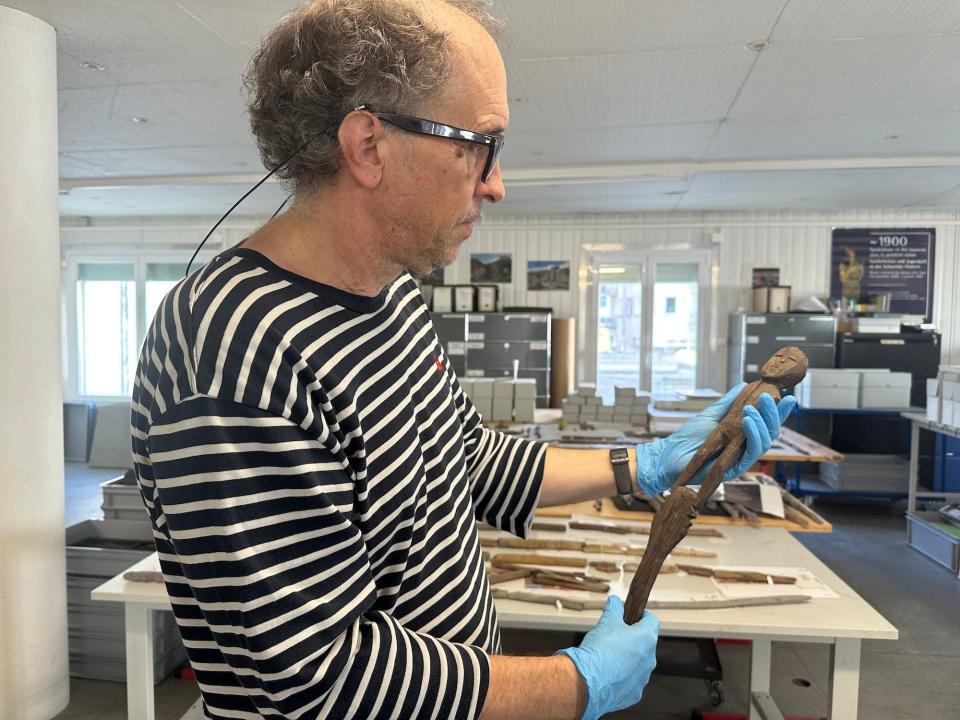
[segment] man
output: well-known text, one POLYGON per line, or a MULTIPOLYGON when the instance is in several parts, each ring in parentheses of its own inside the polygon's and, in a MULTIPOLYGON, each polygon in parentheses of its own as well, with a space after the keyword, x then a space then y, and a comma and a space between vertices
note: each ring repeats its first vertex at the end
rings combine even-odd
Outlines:
MULTIPOLYGON (((249 73, 252 126, 266 164, 288 182, 295 196, 292 208, 179 284, 162 304, 144 346, 134 392, 133 432, 136 467, 176 617, 210 718, 591 718, 638 701, 653 668, 658 624, 650 613, 632 627, 622 623, 622 602, 614 598, 582 645, 545 659, 499 656, 499 631, 475 529, 475 517, 523 537, 537 507, 612 495, 618 491, 608 451, 550 449, 485 429, 448 364, 408 268, 422 272, 453 261, 485 202, 497 202, 505 196, 497 156, 508 121, 505 72, 481 5, 467 0, 318 0, 287 18, 264 40, 249 73)), ((651 493, 667 487, 728 407, 735 392, 670 438, 629 450, 631 477, 651 493)), ((747 449, 738 471, 752 463, 769 445, 790 405, 766 399, 744 414, 747 449)))

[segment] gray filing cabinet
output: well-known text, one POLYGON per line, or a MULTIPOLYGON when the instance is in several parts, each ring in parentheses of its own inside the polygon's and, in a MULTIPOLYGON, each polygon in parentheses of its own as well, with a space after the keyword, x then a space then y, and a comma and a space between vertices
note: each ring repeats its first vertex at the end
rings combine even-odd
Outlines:
POLYGON ((443 345, 454 370, 461 377, 513 377, 513 360, 519 363, 518 378, 535 379, 537 386, 537 407, 549 407, 551 354, 550 350, 551 312, 488 313, 436 313, 432 315, 432 321, 437 335, 443 345))
POLYGON ((537 387, 537 407, 549 407, 551 354, 550 350, 551 312, 538 312, 486 313, 470 313, 468 317, 467 377, 512 377, 514 360, 518 361, 518 378, 535 379, 537 387))
POLYGON ((831 368, 835 366, 836 328, 836 317, 827 315, 735 313, 730 315, 728 339, 728 385, 732 386, 742 379, 749 382, 759 379, 759 368, 779 349, 786 346, 797 346, 808 356, 810 368, 831 368))
POLYGON ((466 377, 467 313, 433 313, 431 319, 437 336, 443 346, 451 366, 458 377, 466 377))

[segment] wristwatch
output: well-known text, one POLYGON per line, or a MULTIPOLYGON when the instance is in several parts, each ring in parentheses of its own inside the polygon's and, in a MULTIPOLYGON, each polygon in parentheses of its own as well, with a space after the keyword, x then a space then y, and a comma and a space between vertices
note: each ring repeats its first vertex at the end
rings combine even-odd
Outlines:
POLYGON ((634 491, 634 482, 630 472, 628 451, 624 448, 615 448, 610 450, 610 459, 613 469, 616 486, 619 495, 631 495, 634 491))

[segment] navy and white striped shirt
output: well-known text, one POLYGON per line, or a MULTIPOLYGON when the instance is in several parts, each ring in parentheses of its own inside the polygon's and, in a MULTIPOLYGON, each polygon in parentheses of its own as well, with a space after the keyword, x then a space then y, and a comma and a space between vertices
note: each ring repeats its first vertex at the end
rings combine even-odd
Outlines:
POLYGON ((289 273, 253 250, 234 247, 176 286, 162 303, 145 342, 133 391, 132 431, 135 468, 153 527, 167 588, 209 718, 472 718, 480 714, 490 677, 487 654, 500 651, 499 629, 476 532, 475 518, 523 537, 539 497, 546 446, 487 430, 450 369, 416 283, 405 273, 375 298, 355 296, 289 273))

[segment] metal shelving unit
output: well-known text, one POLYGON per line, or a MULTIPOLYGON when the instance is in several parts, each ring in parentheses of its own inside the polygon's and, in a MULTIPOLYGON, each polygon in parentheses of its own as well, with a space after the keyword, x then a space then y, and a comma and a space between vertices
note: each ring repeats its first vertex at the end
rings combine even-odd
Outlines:
POLYGON ((960 439, 960 428, 928 421, 924 412, 906 412, 901 416, 910 421, 911 429, 909 481, 907 521, 907 542, 914 548, 960 576, 960 538, 954 530, 938 522, 934 513, 925 513, 918 506, 918 502, 926 500, 946 504, 960 501, 960 492, 944 492, 929 490, 921 490, 919 486, 919 448, 920 431, 924 430, 960 439))
MULTIPOLYGON (((796 465, 794 478, 790 483, 790 490, 796 494, 810 497, 827 496, 850 497, 876 499, 901 500, 908 497, 908 493, 899 493, 853 490, 836 490, 819 481, 801 481, 800 463, 796 465)), ((803 417, 810 415, 830 415, 888 417, 901 417, 912 412, 922 411, 918 408, 859 408, 855 409, 835 408, 805 408, 798 405, 795 411, 797 432, 803 433, 803 417)))

